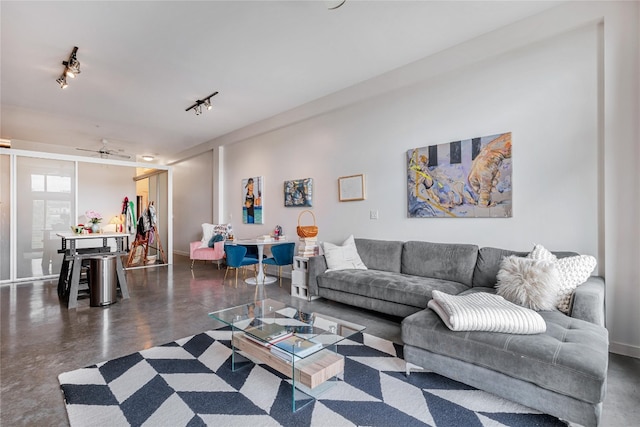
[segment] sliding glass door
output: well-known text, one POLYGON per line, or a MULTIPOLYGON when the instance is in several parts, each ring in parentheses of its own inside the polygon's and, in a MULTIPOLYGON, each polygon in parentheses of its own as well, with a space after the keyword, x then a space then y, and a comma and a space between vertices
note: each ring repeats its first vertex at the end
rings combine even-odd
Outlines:
POLYGON ((60 231, 69 231, 72 224, 75 211, 75 162, 49 159, 25 157, 17 157, 16 164, 17 233, 16 244, 17 279, 53 275, 59 274, 63 256, 57 252, 60 247, 60 238, 55 235, 60 231))

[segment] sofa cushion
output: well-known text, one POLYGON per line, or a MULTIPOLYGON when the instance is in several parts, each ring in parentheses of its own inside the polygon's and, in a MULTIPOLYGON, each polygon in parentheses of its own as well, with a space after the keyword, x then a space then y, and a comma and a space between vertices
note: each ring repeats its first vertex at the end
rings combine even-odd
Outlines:
MULTIPOLYGON (((488 247, 484 247, 479 249, 472 284, 473 287, 495 287, 497 280, 497 274, 500 269, 500 265, 503 258, 513 255, 520 257, 526 257, 530 252, 515 251, 488 247)), ((575 252, 552 252, 559 258, 577 255, 575 252)))
POLYGON ((318 288, 339 291, 376 299, 422 308, 426 308, 428 302, 431 298, 431 292, 435 289, 451 294, 456 294, 468 288, 459 283, 444 280, 413 276, 383 271, 370 269, 366 270, 350 270, 328 271, 317 276, 318 288))
POLYGON ((383 271, 401 273, 401 261, 403 246, 404 243, 400 241, 388 241, 368 239, 361 239, 357 238, 355 241, 359 254, 363 262, 368 268, 383 271))
POLYGON ((461 283, 469 287, 472 286, 472 280, 478 253, 478 247, 474 245, 462 244, 451 244, 411 241, 404 244, 402 256, 402 274, 446 280, 461 283))
POLYGON ((473 287, 494 287, 497 282, 497 277, 503 258, 513 255, 520 257, 526 257, 528 253, 489 247, 484 247, 479 249, 477 261, 473 277, 473 287))
POLYGON ((402 337, 404 344, 484 367, 565 395, 573 396, 586 402, 597 403, 603 400, 606 387, 606 377, 608 361, 608 331, 600 326, 566 316, 558 311, 540 312, 547 325, 547 332, 537 335, 519 335, 485 332, 455 332, 450 330, 432 310, 427 309, 416 313, 404 319, 402 323, 402 337))
POLYGON ((204 248, 200 247, 201 243, 200 241, 195 242, 190 242, 190 260, 219 260, 223 259, 225 254, 224 249, 224 242, 222 241, 214 243, 214 245, 212 248, 206 247, 204 248))

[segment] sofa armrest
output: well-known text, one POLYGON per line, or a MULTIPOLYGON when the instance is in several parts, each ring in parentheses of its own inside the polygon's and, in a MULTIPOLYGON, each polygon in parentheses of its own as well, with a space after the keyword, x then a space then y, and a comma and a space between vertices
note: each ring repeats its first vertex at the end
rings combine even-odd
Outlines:
POLYGON ((202 243, 201 241, 197 241, 193 242, 190 242, 190 259, 193 259, 193 255, 195 251, 195 250, 199 249, 202 243))
POLYGON ((314 296, 318 295, 318 289, 317 276, 325 272, 328 269, 324 255, 320 255, 318 256, 314 256, 309 258, 308 267, 308 289, 309 295, 314 296))
POLYGON ((224 249, 225 245, 225 241, 223 240, 224 241, 219 241, 214 243, 213 252, 214 250, 214 259, 219 260, 224 258, 225 257, 225 253, 224 249))
POLYGON ((573 295, 573 299, 570 313, 571 317, 587 321, 605 327, 605 282, 603 278, 598 276, 591 276, 586 282, 576 288, 573 295))

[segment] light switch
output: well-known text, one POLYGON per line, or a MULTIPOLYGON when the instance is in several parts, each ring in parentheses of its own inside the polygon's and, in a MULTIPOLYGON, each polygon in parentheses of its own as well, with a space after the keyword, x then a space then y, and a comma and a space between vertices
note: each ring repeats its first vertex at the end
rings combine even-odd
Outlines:
POLYGON ((378 211, 379 210, 370 210, 370 219, 375 220, 377 220, 379 216, 378 211))

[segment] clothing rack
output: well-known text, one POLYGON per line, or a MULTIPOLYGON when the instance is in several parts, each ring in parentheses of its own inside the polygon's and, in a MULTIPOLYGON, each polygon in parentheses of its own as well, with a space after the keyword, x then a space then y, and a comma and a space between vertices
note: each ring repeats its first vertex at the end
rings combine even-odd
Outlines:
POLYGON ((148 206, 138 219, 136 237, 131 247, 127 262, 127 268, 130 267, 145 265, 148 255, 149 248, 156 250, 161 263, 166 265, 166 256, 163 249, 160 236, 157 225, 154 202, 149 202, 148 206))

